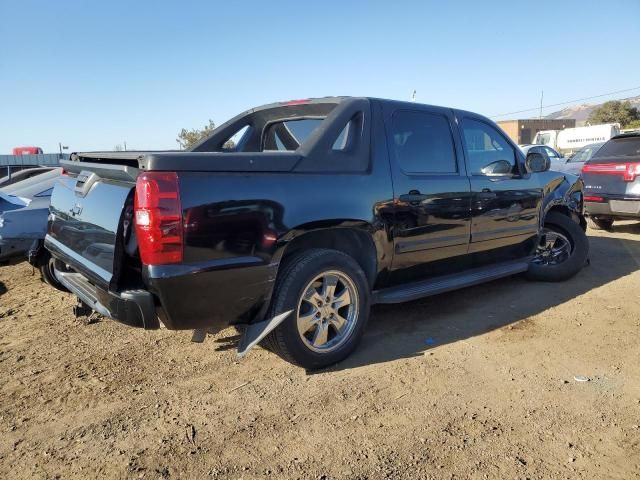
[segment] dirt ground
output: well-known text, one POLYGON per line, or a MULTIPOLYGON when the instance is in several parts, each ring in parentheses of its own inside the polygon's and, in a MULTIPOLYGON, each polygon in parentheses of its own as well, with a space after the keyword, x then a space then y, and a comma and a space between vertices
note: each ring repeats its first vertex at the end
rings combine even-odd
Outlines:
POLYGON ((191 343, 189 332, 144 332, 105 319, 92 323, 76 320, 71 313, 72 298, 45 286, 26 264, 0 268, 0 478, 338 478, 361 479, 404 478, 640 478, 640 224, 619 225, 613 233, 590 232, 592 264, 571 281, 561 284, 532 283, 517 277, 403 305, 375 307, 365 338, 356 353, 346 361, 324 372, 309 374, 258 348, 240 362, 230 347, 233 333, 230 329, 199 344, 191 343))

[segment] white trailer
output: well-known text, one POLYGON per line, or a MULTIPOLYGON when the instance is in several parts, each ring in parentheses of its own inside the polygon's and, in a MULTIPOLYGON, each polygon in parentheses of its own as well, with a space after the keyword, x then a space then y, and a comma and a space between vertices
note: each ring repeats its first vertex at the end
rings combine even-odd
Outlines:
POLYGON ((589 144, 606 141, 620 133, 620 125, 616 123, 570 128, 562 130, 550 130, 540 131, 534 136, 533 144, 545 144, 557 150, 563 154, 570 154, 589 144))

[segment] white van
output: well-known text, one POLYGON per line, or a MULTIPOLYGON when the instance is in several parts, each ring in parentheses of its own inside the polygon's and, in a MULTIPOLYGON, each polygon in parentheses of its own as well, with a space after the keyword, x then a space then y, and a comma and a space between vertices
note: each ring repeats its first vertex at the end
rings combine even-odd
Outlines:
POLYGON ((607 140, 620 133, 620 125, 617 123, 611 123, 582 127, 578 127, 561 130, 548 130, 540 131, 534 136, 533 144, 543 144, 554 148, 564 155, 569 155, 589 144, 608 141, 607 140))

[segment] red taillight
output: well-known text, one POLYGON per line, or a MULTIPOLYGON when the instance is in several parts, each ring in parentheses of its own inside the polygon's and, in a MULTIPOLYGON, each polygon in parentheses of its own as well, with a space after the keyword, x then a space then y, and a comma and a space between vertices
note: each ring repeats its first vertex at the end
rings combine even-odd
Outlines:
POLYGON ((599 196, 595 196, 585 195, 584 197, 584 201, 589 202, 603 202, 604 200, 604 198, 599 196))
POLYGON ((624 181, 631 182, 635 180, 636 176, 640 176, 640 163, 612 163, 608 164, 587 164, 582 167, 582 173, 586 173, 616 175, 622 175, 624 180, 624 181))
POLYGON ((640 175, 640 163, 628 163, 627 166, 626 173, 623 180, 631 182, 635 180, 636 176, 640 175))
POLYGON ((147 172, 139 176, 136 183, 135 200, 135 226, 140 255, 143 265, 156 265, 182 262, 183 257, 183 231, 182 214, 180 202, 178 178, 176 172, 147 172))

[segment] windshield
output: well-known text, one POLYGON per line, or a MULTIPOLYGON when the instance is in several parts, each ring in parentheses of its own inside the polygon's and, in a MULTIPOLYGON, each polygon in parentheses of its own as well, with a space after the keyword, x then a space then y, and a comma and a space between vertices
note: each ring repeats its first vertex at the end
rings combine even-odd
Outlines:
POLYGON ((537 136, 534 138, 534 143, 538 144, 542 144, 546 145, 551 144, 551 134, 549 133, 543 133, 539 132, 535 135, 537 136))
POLYGON ((632 136, 630 137, 622 137, 613 139, 604 144, 600 150, 591 158, 594 160, 609 157, 621 157, 640 156, 640 136, 632 136))
POLYGON ((585 146, 581 149, 572 156, 569 161, 572 162, 586 162, 602 147, 603 143, 596 143, 585 146))

